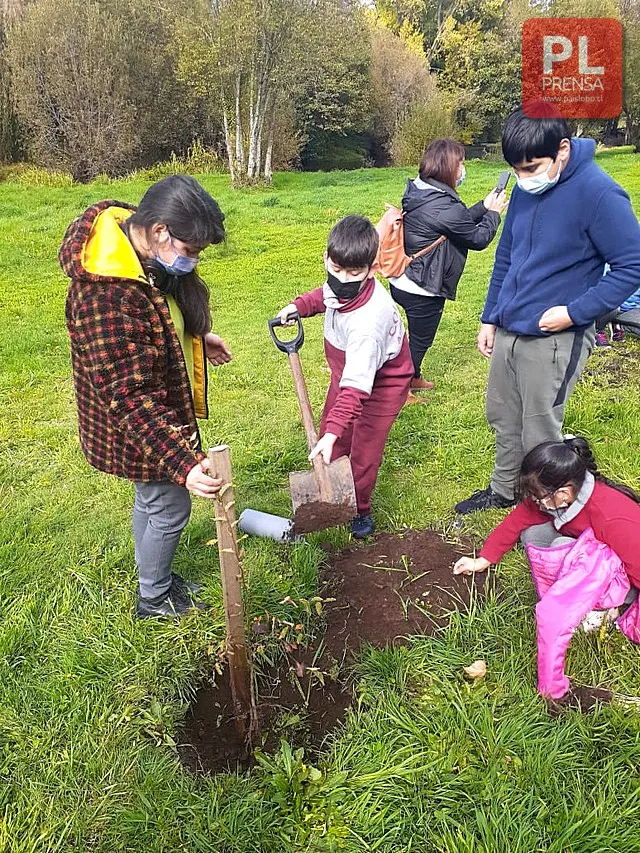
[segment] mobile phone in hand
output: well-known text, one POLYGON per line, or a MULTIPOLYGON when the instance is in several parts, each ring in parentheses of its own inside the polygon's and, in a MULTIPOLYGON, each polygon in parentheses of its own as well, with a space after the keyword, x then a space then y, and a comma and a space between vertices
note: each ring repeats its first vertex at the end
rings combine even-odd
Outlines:
POLYGON ((505 191, 511 177, 511 171, 503 171, 500 176, 495 189, 495 193, 498 194, 505 191))

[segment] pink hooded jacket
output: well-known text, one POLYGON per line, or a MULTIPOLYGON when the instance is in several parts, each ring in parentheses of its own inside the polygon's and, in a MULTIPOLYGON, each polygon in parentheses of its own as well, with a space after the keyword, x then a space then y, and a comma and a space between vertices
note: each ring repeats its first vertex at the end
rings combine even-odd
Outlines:
MULTIPOLYGON (((591 528, 587 528, 575 541, 547 548, 527 544, 526 550, 539 600, 536 609, 538 658, 538 691, 543 695, 558 699, 569 690, 570 682, 564 671, 565 656, 572 635, 587 613, 594 609, 608 609, 622 604, 630 588, 628 577, 618 556, 606 545, 597 540, 591 528)), ((617 626, 632 642, 640 644, 640 597, 617 619, 617 626)))

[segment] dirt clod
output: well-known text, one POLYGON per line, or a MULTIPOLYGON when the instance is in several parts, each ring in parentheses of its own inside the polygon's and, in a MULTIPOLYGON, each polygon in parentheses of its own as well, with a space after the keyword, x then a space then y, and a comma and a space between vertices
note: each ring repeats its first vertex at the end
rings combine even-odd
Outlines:
POLYGON ((547 708, 551 716, 559 716, 569 709, 577 710, 583 713, 589 713, 595 709, 598 704, 607 704, 611 703, 613 696, 612 692, 606 689, 588 686, 572 685, 567 693, 559 699, 547 699, 547 708))
POLYGON ((293 535, 299 535, 311 533, 346 524, 354 518, 355 514, 353 507, 343 504, 336 504, 320 501, 301 504, 295 511, 293 522, 293 535))

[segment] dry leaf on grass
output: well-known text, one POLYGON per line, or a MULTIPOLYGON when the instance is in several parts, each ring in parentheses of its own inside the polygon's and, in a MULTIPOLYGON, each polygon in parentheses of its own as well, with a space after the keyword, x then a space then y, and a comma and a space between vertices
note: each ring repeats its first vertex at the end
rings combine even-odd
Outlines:
POLYGON ((487 671, 487 667, 485 661, 481 659, 478 659, 468 666, 464 667, 464 671, 470 679, 475 680, 484 677, 487 671))

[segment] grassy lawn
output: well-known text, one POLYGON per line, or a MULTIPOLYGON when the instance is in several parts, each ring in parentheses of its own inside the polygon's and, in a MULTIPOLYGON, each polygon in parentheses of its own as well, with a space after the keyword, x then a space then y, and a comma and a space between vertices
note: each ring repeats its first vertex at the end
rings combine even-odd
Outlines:
MULTIPOLYGON (((137 203, 147 184, 134 180, 58 189, 0 185, 0 228, 4 237, 0 275, 0 757, 0 850, 15 853, 42 851, 209 851, 215 853, 270 853, 321 850, 472 853, 631 853, 640 849, 640 715, 608 706, 586 717, 573 712, 551 719, 535 690, 534 594, 524 555, 514 551, 499 568, 500 592, 434 638, 418 638, 409 649, 364 652, 356 673, 359 701, 317 765, 323 776, 310 782, 302 762, 285 753, 248 774, 194 780, 182 771, 172 742, 197 685, 212 674, 223 630, 219 576, 210 505, 198 501, 178 554, 177 571, 205 582, 213 613, 177 624, 134 621, 135 570, 130 532, 131 485, 91 470, 78 447, 64 311, 67 284, 55 256, 66 225, 90 203, 106 197, 137 203), (487 678, 472 689, 461 677, 461 668, 478 657, 487 660, 487 678)), ((288 514, 287 473, 307 466, 304 439, 286 358, 271 345, 265 321, 296 294, 321 283, 324 240, 335 219, 354 211, 378 218, 385 201, 399 201, 408 170, 388 169, 336 174, 278 174, 271 189, 232 193, 224 176, 201 178, 227 215, 228 244, 210 250, 201 270, 212 291, 214 328, 231 346, 235 360, 210 378, 211 419, 202 426, 205 444, 229 443, 232 449, 238 506, 288 514)), ((393 428, 373 504, 379 530, 410 526, 450 529, 453 502, 487 483, 493 460, 493 441, 482 412, 488 365, 475 350, 475 333, 494 254, 492 249, 470 255, 457 302, 449 304, 424 374, 436 381, 431 404, 404 410, 393 428)), ((640 487, 639 342, 626 342, 612 351, 595 353, 567 409, 566 428, 590 439, 605 473, 640 487)), ((277 613, 283 596, 314 595, 322 550, 314 537, 289 550, 272 542, 249 541, 245 544, 249 614, 277 613)), ((640 696, 640 653, 618 633, 574 637, 566 663, 572 679, 640 696)), ((307 321, 302 356, 313 404, 319 414, 328 377, 323 361, 321 320, 307 321)), ((601 159, 601 164, 629 191, 640 213, 640 155, 623 154, 601 159)), ((471 162, 462 196, 474 203, 493 186, 501 166, 471 162)), ((495 512, 470 520, 465 531, 482 540, 499 517, 495 512)), ((328 536, 336 547, 348 543, 345 531, 328 536)))

